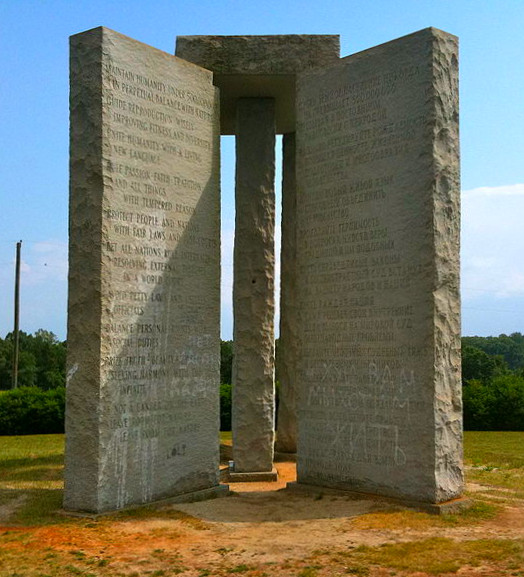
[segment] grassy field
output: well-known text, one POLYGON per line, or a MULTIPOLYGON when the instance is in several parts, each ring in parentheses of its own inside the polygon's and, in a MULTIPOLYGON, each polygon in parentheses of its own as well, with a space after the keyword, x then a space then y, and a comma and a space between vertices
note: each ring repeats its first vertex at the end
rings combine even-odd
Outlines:
POLYGON ((465 435, 464 450, 468 481, 489 486, 488 490, 495 499, 508 499, 513 498, 524 499, 524 432, 481 432, 467 431, 465 435))
MULTIPOLYGON (((445 575, 457 573, 482 577, 503 575, 524 577, 524 542, 520 533, 509 537, 504 524, 509 511, 519 511, 524 519, 524 432, 466 432, 464 448, 467 480, 472 488, 468 493, 474 500, 473 508, 461 514, 438 517, 397 509, 373 512, 350 519, 348 527, 364 536, 388 534, 397 531, 400 540, 376 545, 359 545, 346 550, 329 548, 312 551, 301 559, 264 566, 259 563, 218 564, 188 566, 183 564, 183 549, 176 549, 176 544, 187 539, 187 530, 195 532, 196 543, 206 532, 214 540, 209 524, 175 510, 159 511, 153 507, 112 515, 96 520, 70 518, 60 514, 63 486, 64 435, 49 435, 18 437, 0 437, 0 577, 62 577, 73 575, 88 577, 127 577, 183 575, 199 577, 241 574, 251 577, 291 576, 296 577, 330 577, 334 575, 362 575, 371 577, 445 575), (122 541, 123 522, 148 522, 152 528, 140 532, 141 545, 151 544, 138 554, 132 554, 135 541, 122 541), (466 541, 458 541, 453 531, 458 528, 473 531, 466 541), (480 528, 490 526, 489 536, 483 539, 480 528), (169 529, 160 530, 158 523, 172 523, 169 529), (495 526, 503 527, 502 536, 493 532, 495 526), (108 548, 112 542, 111 555, 108 548)), ((215 542, 215 550, 225 559, 230 549, 215 542)), ((222 444, 231 444, 231 433, 222 433, 222 444)))

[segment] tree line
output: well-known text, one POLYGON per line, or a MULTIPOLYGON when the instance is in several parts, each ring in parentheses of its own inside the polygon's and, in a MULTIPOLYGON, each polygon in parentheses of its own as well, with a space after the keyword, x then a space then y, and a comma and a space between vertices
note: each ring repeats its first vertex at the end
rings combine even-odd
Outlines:
POLYGON ((464 427, 469 430, 507 430, 520 431, 524 430, 524 335, 518 332, 508 335, 502 334, 497 337, 462 337, 462 367, 464 427))
MULTIPOLYGON (((63 419, 65 403, 65 376, 66 342, 60 340, 51 332, 40 329, 32 335, 20 331, 20 346, 18 380, 18 389, 11 392, 14 342, 12 332, 0 341, 0 435, 54 432, 63 432, 63 419)), ((502 334, 497 337, 462 337, 462 369, 464 428, 470 430, 524 430, 524 335, 518 332, 508 335, 502 334)), ((231 430, 231 420, 233 341, 221 341, 220 388, 220 406, 221 430, 231 430)), ((280 353, 277 341, 277 355, 280 353)), ((278 378, 277 374, 277 397, 278 393, 278 378)))

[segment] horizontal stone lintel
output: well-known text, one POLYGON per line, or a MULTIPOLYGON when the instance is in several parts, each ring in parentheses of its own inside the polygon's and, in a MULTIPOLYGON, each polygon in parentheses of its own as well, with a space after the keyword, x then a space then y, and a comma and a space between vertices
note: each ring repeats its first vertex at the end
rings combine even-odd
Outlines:
POLYGON ((297 73, 332 64, 340 58, 340 35, 274 35, 272 36, 178 36, 176 43, 176 56, 214 72, 214 83, 220 90, 221 114, 221 134, 230 135, 235 133, 235 121, 236 99, 249 97, 258 98, 264 97, 276 98, 276 132, 282 134, 295 132, 295 82, 297 73))

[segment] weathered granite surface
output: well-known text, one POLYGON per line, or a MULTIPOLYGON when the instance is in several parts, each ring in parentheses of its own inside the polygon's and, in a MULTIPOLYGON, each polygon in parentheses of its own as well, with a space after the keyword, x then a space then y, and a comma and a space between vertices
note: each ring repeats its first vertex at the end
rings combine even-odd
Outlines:
POLYGON ((296 384, 297 331, 298 319, 296 288, 296 164, 295 157, 296 153, 295 134, 291 133, 283 135, 282 198, 281 251, 280 260, 281 264, 280 275, 281 282, 280 299, 280 325, 279 348, 277 356, 276 374, 280 384, 280 389, 277 424, 277 435, 275 451, 285 453, 296 453, 297 447, 296 384))
POLYGON ((264 75, 275 74, 280 75, 291 74, 329 64, 339 58, 340 44, 339 35, 276 35, 218 36, 178 36, 176 42, 176 55, 220 75, 264 75))
POLYGON ((297 91, 297 289, 300 312, 298 369, 299 401, 298 482, 361 491, 437 504, 460 496, 463 487, 460 364, 459 235, 458 58, 457 38, 438 30, 428 29, 340 60, 339 65, 299 76, 297 91))
POLYGON ((68 329, 68 378, 66 420, 65 509, 102 512, 218 486, 219 366, 219 151, 218 98, 210 72, 102 27, 71 37, 71 68, 70 259, 68 329))
POLYGON ((176 55, 214 72, 214 83, 220 90, 221 114, 221 134, 235 134, 236 102, 238 98, 248 97, 275 98, 276 133, 287 133, 295 131, 295 86, 297 73, 335 63, 339 59, 340 49, 339 35, 270 35, 268 36, 178 36, 176 43, 176 55))
POLYGON ((274 101, 270 99, 238 99, 236 138, 236 183, 235 188, 236 206, 233 299, 234 325, 233 390, 232 420, 234 473, 272 471, 274 432, 274 246, 275 211, 274 179, 275 175, 275 130, 274 101))

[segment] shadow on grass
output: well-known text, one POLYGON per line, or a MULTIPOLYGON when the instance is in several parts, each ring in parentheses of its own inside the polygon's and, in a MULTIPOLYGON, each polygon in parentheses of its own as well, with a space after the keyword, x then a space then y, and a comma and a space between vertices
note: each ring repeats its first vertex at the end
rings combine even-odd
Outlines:
POLYGON ((0 517, 0 525, 9 526, 30 526, 62 523, 68 520, 60 512, 62 506, 63 496, 63 490, 47 488, 45 489, 33 489, 0 489, 0 512, 4 513, 0 517))
POLYGON ((20 458, 4 460, 0 462, 0 472, 1 478, 0 485, 15 483, 20 481, 29 482, 37 480, 54 481, 61 481, 63 478, 63 455, 49 455, 49 456, 30 458, 20 458))

